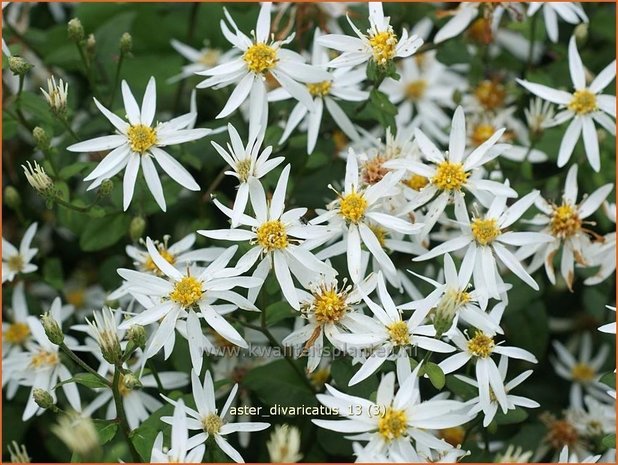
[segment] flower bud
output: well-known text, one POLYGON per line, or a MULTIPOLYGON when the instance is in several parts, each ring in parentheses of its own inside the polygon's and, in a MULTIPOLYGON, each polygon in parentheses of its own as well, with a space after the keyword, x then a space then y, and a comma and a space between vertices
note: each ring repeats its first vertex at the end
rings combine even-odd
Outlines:
POLYGON ((145 230, 146 226, 146 221, 142 216, 138 216, 133 218, 130 224, 129 229, 129 233, 132 241, 137 242, 142 236, 145 230))
POLYGON ((120 48, 121 54, 126 55, 132 51, 132 35, 127 32, 126 32, 121 36, 120 43, 120 48))
POLYGON ((41 194, 48 194, 53 190, 54 184, 52 179, 47 174, 43 168, 34 160, 34 168, 28 160, 27 166, 22 165, 23 170, 29 184, 41 194))
POLYGON ((58 322, 53 318, 49 312, 48 312, 41 316, 41 321, 46 335, 50 341, 54 344, 59 345, 64 342, 64 335, 62 331, 58 322))
POLYGON ((139 379, 135 374, 131 373, 127 373, 122 376, 121 382, 124 388, 128 389, 129 390, 133 390, 138 389, 142 387, 142 384, 139 379))
POLYGON ((64 116, 67 108, 68 90, 68 83, 64 83, 60 78, 57 84, 55 78, 56 77, 52 76, 47 80, 48 88, 46 92, 42 87, 41 90, 49 105, 51 110, 57 115, 64 116))
POLYGON ((14 209, 18 209, 21 205, 21 197, 18 191, 12 186, 7 186, 4 191, 4 197, 5 203, 9 208, 14 209))
POLYGON ((69 21, 67 26, 68 36, 70 40, 75 42, 79 42, 83 40, 85 35, 84 29, 81 22, 78 18, 74 18, 69 21))
POLYGON ((110 179, 105 179, 101 184, 97 192, 100 197, 108 197, 111 193, 113 189, 113 181, 110 179))
POLYGON ((33 397, 36 403, 40 408, 47 409, 54 407, 55 403, 53 398, 50 393, 43 389, 37 388, 33 388, 33 397))
POLYGON ((122 353, 115 317, 113 311, 108 307, 104 307, 100 312, 93 312, 94 321, 86 319, 87 324, 90 326, 91 330, 99 345, 104 359, 108 362, 115 365, 121 361, 122 353))
POLYGON ((51 138, 43 128, 36 126, 32 133, 37 148, 44 152, 50 149, 51 138))
POLYGON ((56 425, 52 425, 50 429, 54 434, 60 438, 73 453, 78 455, 81 461, 88 461, 97 462, 101 451, 99 443, 99 437, 96 428, 92 419, 76 412, 70 412, 60 416, 56 425))
POLYGON ((588 31, 589 27, 588 23, 583 22, 581 23, 575 27, 574 31, 574 35, 576 39, 577 46, 581 46, 587 41, 588 37, 588 31))
POLYGON ((86 50, 89 55, 94 55, 96 47, 96 40, 94 34, 89 34, 86 41, 86 50))
POLYGON ((8 59, 9 68, 14 75, 24 76, 33 66, 21 57, 17 56, 10 56, 8 59))
POLYGON ((143 349, 146 345, 147 337, 146 332, 143 326, 137 325, 133 325, 128 329, 127 334, 127 340, 132 343, 134 347, 143 349))

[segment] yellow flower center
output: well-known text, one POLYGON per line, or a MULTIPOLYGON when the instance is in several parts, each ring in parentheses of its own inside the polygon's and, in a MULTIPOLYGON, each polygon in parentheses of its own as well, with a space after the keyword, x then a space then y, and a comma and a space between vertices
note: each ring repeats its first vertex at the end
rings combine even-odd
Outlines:
POLYGON ((21 272, 24 268, 24 261, 22 256, 20 255, 14 255, 9 257, 7 262, 9 270, 13 271, 14 272, 21 272))
POLYGON ((501 231, 497 224, 497 220, 492 218, 476 218, 472 220, 471 229, 474 238, 479 245, 485 246, 493 242, 501 233, 501 231))
POLYGON ((387 158, 381 155, 377 155, 363 164, 363 168, 362 173, 363 181, 367 184, 374 184, 378 182, 388 173, 388 169, 384 168, 383 164, 387 161, 387 158))
POLYGON ((348 141, 349 143, 347 136, 343 132, 339 130, 335 130, 332 134, 331 138, 335 146, 336 151, 339 152, 343 150, 348 146, 348 141))
POLYGON ((550 229, 553 236, 560 238, 567 238, 577 234, 580 230, 582 222, 575 207, 567 203, 563 203, 562 205, 553 208, 553 210, 550 221, 550 229))
POLYGON ((369 227, 376 237, 381 247, 384 248, 385 246, 385 241, 388 235, 388 233, 386 229, 378 225, 372 224, 369 227))
MULTIPOLYGON (((155 274, 161 274, 161 270, 159 268, 154 262, 151 256, 149 255, 144 265, 145 270, 151 272, 155 274)), ((173 264, 175 263, 175 256, 170 253, 165 247, 160 246, 158 248, 159 253, 168 263, 173 264)))
POLYGON ((474 41, 480 43, 485 44, 490 44, 493 40, 493 36, 491 28, 491 24, 489 20, 483 17, 475 20, 471 25, 468 30, 469 37, 474 41))
POLYGON ((410 338, 409 329, 407 325, 404 321, 397 321, 387 327, 388 333, 391 341, 394 345, 399 346, 404 346, 410 344, 410 338))
POLYGON ((474 91, 474 95, 481 106, 486 110, 495 110, 495 109, 503 106, 506 98, 506 91, 504 86, 496 81, 486 80, 480 82, 474 91))
POLYGON ((390 27, 387 31, 378 32, 369 36, 369 42, 373 52, 374 61, 379 65, 384 65, 395 56, 397 43, 398 42, 396 34, 392 30, 390 27))
POLYGON ((236 165, 236 171, 239 176, 241 182, 246 182, 251 174, 251 168, 252 162, 250 158, 244 158, 246 159, 239 160, 236 165))
POLYGON ((345 300, 344 296, 337 292, 336 288, 327 288, 314 295, 314 302, 313 302, 315 318, 319 324, 328 324, 338 322, 345 314, 349 308, 345 300))
POLYGON ((309 92, 312 96, 318 96, 322 97, 328 95, 331 89, 332 85, 332 81, 323 81, 316 83, 310 83, 306 84, 309 92))
POLYGON ((129 144, 132 151, 140 154, 144 153, 157 143, 157 135, 155 129, 142 124, 136 124, 129 127, 127 131, 127 136, 129 140, 129 144))
POLYGON ((277 53, 274 48, 264 43, 255 43, 248 48, 244 53, 243 58, 249 70, 250 71, 257 74, 262 74, 274 68, 277 61, 277 53))
POLYGON ((406 97, 411 101, 415 102, 421 99, 425 93, 428 85, 427 81, 423 79, 418 79, 420 80, 413 81, 407 84, 405 91, 406 97))
POLYGON ((59 362, 59 358, 57 352, 49 352, 44 350, 40 350, 39 352, 32 356, 30 362, 30 366, 36 369, 47 366, 52 367, 56 366, 59 362))
POLYGON ((349 222, 356 224, 363 218, 368 205, 362 194, 353 191, 349 194, 344 196, 340 199, 340 214, 349 222))
POLYGON ((423 188, 429 183, 429 179, 423 176, 414 173, 411 177, 404 181, 407 186, 414 190, 419 191, 423 188))
POLYGON ((30 334, 29 326, 25 323, 19 322, 15 322, 17 323, 10 324, 8 328, 4 333, 4 340, 10 344, 19 345, 23 344, 26 340, 30 334))
POLYGON ((492 337, 487 335, 481 331, 476 331, 474 337, 469 340, 467 344, 468 351, 475 356, 482 358, 488 358, 494 350, 495 344, 492 337))
POLYGON ((288 245, 288 238, 284 224, 279 220, 272 220, 264 223, 256 230, 257 237, 257 241, 261 247, 269 251, 276 249, 285 249, 288 245))
POLYGON ((77 289, 69 291, 65 294, 66 301, 70 304, 77 308, 81 308, 85 305, 86 301, 85 289, 77 289))
POLYGON ((185 276, 174 285, 173 291, 169 294, 169 298, 173 301, 179 304, 184 308, 189 308, 195 305, 201 298, 203 294, 202 283, 192 276, 185 276))
POLYGON ((456 447, 461 444, 462 444, 465 436, 465 429, 461 426, 454 427, 439 430, 439 437, 443 439, 454 447, 456 447))
POLYGON ((462 163, 451 162, 449 161, 444 161, 437 166, 436 173, 431 181, 439 190, 460 190, 467 180, 469 173, 465 172, 462 163))
POLYGON ((202 419, 202 426, 204 431, 210 435, 214 435, 218 434, 220 430, 223 425, 221 418, 217 415, 213 413, 209 414, 209 415, 202 419))
POLYGON ((330 368, 326 367, 328 368, 323 368, 315 370, 314 372, 308 375, 311 382, 314 386, 318 388, 322 388, 327 381, 329 380, 330 376, 330 368))
POLYGON ((119 377, 118 389, 119 393, 122 397, 125 397, 133 390, 129 387, 128 387, 125 381, 125 376, 121 373, 119 377))
POLYGON ((202 64, 208 67, 212 67, 217 64, 222 53, 218 50, 209 49, 209 50, 204 51, 198 61, 202 64))
POLYGON ((472 145, 476 147, 479 146, 487 140, 494 134, 495 130, 494 126, 486 123, 482 123, 475 126, 471 135, 471 139, 472 145))
POLYGON ((578 363, 573 366, 571 372, 572 376, 575 381, 583 383, 587 383, 593 380, 596 375, 596 371, 590 365, 583 363, 578 363))
POLYGON ((387 407, 384 413, 378 421, 378 433, 388 442, 397 439, 405 435, 408 429, 407 422, 407 417, 405 411, 392 408, 393 407, 387 407))
POLYGON ((590 91, 586 89, 582 89, 574 91, 571 101, 567 104, 568 109, 579 115, 585 115, 597 110, 597 102, 595 94, 590 91))

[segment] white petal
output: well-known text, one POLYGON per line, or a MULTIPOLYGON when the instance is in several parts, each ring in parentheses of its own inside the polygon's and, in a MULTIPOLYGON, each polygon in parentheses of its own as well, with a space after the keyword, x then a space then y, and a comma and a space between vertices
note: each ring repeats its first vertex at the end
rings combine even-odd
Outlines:
POLYGON ((140 155, 133 153, 129 155, 129 160, 125 172, 123 180, 123 207, 126 212, 131 202, 133 196, 135 185, 136 180, 139 169, 140 163, 140 155))

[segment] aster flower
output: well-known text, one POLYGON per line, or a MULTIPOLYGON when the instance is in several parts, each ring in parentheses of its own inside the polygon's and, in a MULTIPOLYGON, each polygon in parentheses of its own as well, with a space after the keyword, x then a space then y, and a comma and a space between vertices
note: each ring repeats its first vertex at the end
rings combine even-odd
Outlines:
POLYGON ((28 318, 29 312, 24 289, 24 282, 19 282, 14 286, 11 298, 11 306, 8 314, 9 318, 6 318, 2 323, 2 357, 5 358, 13 351, 21 352, 31 338, 31 332, 28 323, 28 318))
POLYGON ((327 394, 318 394, 317 398, 325 407, 337 409, 345 420, 331 420, 313 419, 313 423, 322 428, 343 433, 359 433, 346 438, 353 440, 369 441, 364 450, 372 456, 412 448, 411 441, 416 444, 416 449, 422 448, 440 451, 450 450, 452 446, 445 441, 439 439, 426 430, 446 428, 460 425, 469 421, 470 417, 462 412, 466 409, 463 403, 455 400, 430 400, 422 401, 418 385, 418 371, 423 364, 419 364, 406 379, 395 394, 395 373, 391 372, 383 376, 379 385, 375 402, 360 397, 352 396, 339 391, 330 385, 326 384, 327 394))
POLYGON ((559 18, 570 24, 577 24, 583 22, 588 23, 588 18, 581 4, 576 2, 530 2, 527 12, 528 16, 532 16, 542 9, 545 26, 548 36, 552 42, 557 43, 559 33, 558 22, 559 18))
POLYGON ((426 235, 433 227, 449 202, 453 201, 455 205, 456 216, 461 216, 465 207, 463 189, 467 190, 478 198, 480 192, 487 192, 495 196, 516 197, 517 193, 507 185, 501 184, 495 181, 480 178, 471 175, 483 165, 499 155, 504 146, 493 148, 504 132, 502 128, 495 132, 484 142, 472 151, 466 154, 466 124, 463 108, 458 106, 453 117, 449 142, 449 149, 446 153, 438 149, 420 129, 415 130, 416 141, 425 158, 434 165, 430 166, 410 160, 395 160, 384 163, 387 168, 408 170, 417 175, 425 177, 430 182, 420 191, 412 208, 417 208, 434 199, 428 207, 422 234, 426 235))
POLYGON ((300 461, 304 457, 300 453, 300 446, 301 436, 300 431, 297 427, 285 424, 276 426, 269 440, 266 444, 269 453, 270 459, 272 463, 295 463, 300 461))
MULTIPOLYGON (((240 216, 240 225, 250 227, 251 229, 239 229, 201 230, 197 232, 212 239, 249 242, 253 246, 237 263, 236 269, 247 270, 253 266, 259 258, 263 257, 253 273, 253 277, 263 282, 273 267, 284 297, 294 309, 299 310, 300 306, 298 295, 294 286, 292 273, 304 286, 320 273, 331 276, 335 273, 331 266, 320 261, 303 244, 303 240, 321 237, 327 232, 325 227, 301 224, 300 218, 306 213, 307 208, 297 208, 284 212, 286 192, 290 169, 290 165, 286 165, 278 181, 269 205, 267 205, 265 192, 260 182, 249 184, 251 204, 255 213, 255 218, 245 215, 240 216)), ((234 212, 215 200, 215 205, 231 219, 234 212)), ((249 294, 250 300, 255 301, 261 286, 257 286, 249 294)))
POLYGON ((183 400, 179 399, 175 406, 171 424, 172 428, 171 437, 171 447, 166 449, 163 445, 163 433, 159 432, 153 444, 150 460, 151 463, 202 463, 205 450, 205 445, 201 444, 190 450, 188 447, 189 436, 187 426, 187 417, 183 400))
POLYGON ((27 229, 21 241, 18 249, 2 237, 2 280, 3 284, 7 281, 13 281, 18 274, 24 274, 31 273, 37 270, 39 266, 30 263, 38 251, 38 248, 31 248, 31 244, 38 227, 38 223, 33 223, 27 229))
POLYGON ((183 65, 180 73, 170 78, 167 83, 174 83, 192 76, 197 73, 210 69, 220 64, 225 63, 238 54, 237 50, 233 49, 227 52, 223 53, 218 48, 205 47, 199 50, 192 47, 173 38, 170 42, 171 46, 183 57, 191 63, 183 65))
MULTIPOLYGON (((237 463, 244 463, 243 458, 238 452, 224 437, 230 434, 243 431, 252 432, 261 431, 268 428, 271 424, 263 422, 252 422, 232 423, 228 421, 228 414, 238 390, 238 384, 235 384, 224 405, 219 411, 216 406, 213 380, 209 371, 207 371, 202 385, 195 371, 191 373, 193 399, 195 400, 196 410, 186 407, 186 412, 190 418, 187 419, 187 429, 202 431, 189 439, 187 443, 187 448, 193 448, 205 442, 209 437, 213 437, 215 442, 224 453, 237 463)), ((176 406, 178 402, 163 396, 167 401, 176 406)), ((172 419, 168 417, 162 417, 162 421, 170 423, 172 419)))
POLYGON ((601 457, 601 455, 590 456, 580 459, 575 452, 569 453, 569 448, 565 445, 561 451, 558 460, 559 463, 597 463, 601 457))
POLYGON ((239 183, 232 211, 231 226, 238 227, 240 216, 244 214, 251 189, 250 184, 255 183, 284 161, 284 157, 269 158, 272 153, 272 145, 260 150, 264 139, 264 131, 260 130, 254 137, 250 137, 245 147, 238 133, 232 125, 228 123, 228 132, 230 136, 230 141, 227 145, 227 151, 213 140, 211 144, 232 169, 232 171, 226 171, 225 174, 236 177, 239 183))
POLYGON ((40 88, 52 111, 58 114, 61 114, 65 112, 67 107, 68 91, 68 83, 66 83, 60 78, 57 84, 55 78, 56 77, 52 76, 47 80, 48 90, 46 91, 42 88, 40 88))
POLYGON ((611 134, 615 136, 615 121, 609 117, 616 117, 615 96, 600 94, 616 76, 616 66, 614 61, 601 71, 590 84, 586 86, 586 73, 575 42, 575 37, 571 37, 569 44, 569 68, 574 90, 570 92, 554 89, 547 86, 519 79, 516 81, 532 93, 548 101, 558 104, 562 110, 554 118, 555 126, 571 120, 560 145, 557 164, 559 168, 567 164, 572 154, 575 146, 582 133, 586 155, 591 166, 597 173, 600 169, 600 159, 598 137, 595 128, 595 122, 605 129, 611 134))
POLYGON ((318 39, 318 43, 326 47, 343 52, 339 56, 328 63, 329 67, 336 68, 356 66, 371 61, 381 67, 385 66, 395 58, 402 58, 409 57, 423 44, 423 40, 416 35, 409 36, 407 30, 403 29, 399 39, 390 24, 390 17, 384 17, 382 2, 368 2, 370 27, 365 34, 360 31, 347 16, 349 23, 357 37, 338 34, 327 34, 318 39))
POLYGON ((112 150, 84 180, 93 181, 87 189, 91 190, 99 186, 103 180, 111 178, 124 169, 123 188, 123 209, 127 210, 132 200, 138 172, 141 165, 147 186, 161 209, 166 212, 166 205, 160 179, 152 159, 175 181, 190 190, 199 192, 200 188, 190 173, 174 158, 165 151, 162 147, 200 139, 209 134, 210 129, 185 129, 194 119, 194 114, 189 113, 164 123, 158 123, 153 128, 153 123, 156 111, 156 83, 154 77, 150 77, 140 109, 126 81, 122 81, 122 93, 128 122, 121 119, 94 99, 95 103, 98 108, 117 130, 116 134, 97 138, 71 145, 66 149, 75 152, 95 152, 112 150))
MULTIPOLYGON (((592 286, 604 281, 616 271, 616 232, 614 231, 607 234, 593 242, 588 249, 586 254, 589 258, 588 265, 592 267, 599 267, 596 273, 592 276, 584 280, 584 284, 592 286)), ((616 203, 603 202, 603 208, 609 220, 615 224, 616 222, 616 203)))
POLYGON ((261 6, 253 39, 241 32, 225 7, 224 12, 230 27, 222 20, 221 29, 224 36, 242 55, 227 62, 197 74, 210 77, 198 84, 198 88, 219 88, 234 84, 235 88, 217 118, 223 118, 230 115, 248 98, 250 102, 250 138, 254 137, 261 127, 265 127, 268 115, 266 76, 270 75, 297 100, 313 110, 313 101, 309 90, 300 83, 317 83, 331 79, 330 74, 326 71, 304 63, 302 56, 297 53, 283 47, 292 41, 293 35, 283 40, 271 40, 271 2, 265 2, 261 6))

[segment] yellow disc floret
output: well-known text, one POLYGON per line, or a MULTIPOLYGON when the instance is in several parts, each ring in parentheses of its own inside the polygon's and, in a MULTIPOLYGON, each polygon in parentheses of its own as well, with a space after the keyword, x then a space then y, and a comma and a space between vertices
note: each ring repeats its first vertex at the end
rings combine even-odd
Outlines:
POLYGON ((571 374, 574 380, 581 383, 587 383, 593 381, 596 376, 596 372, 593 367, 585 363, 580 362, 574 365, 571 370, 571 374))
POLYGON ((476 147, 479 146, 491 137, 495 133, 495 129, 493 125, 486 123, 482 123, 475 126, 470 137, 471 139, 472 145, 476 147))
POLYGON ((157 135, 155 129, 142 124, 138 124, 129 126, 127 133, 131 150, 136 153, 142 154, 144 153, 157 143, 157 135))
POLYGON ((217 415, 212 413, 202 419, 202 426, 204 431, 211 435, 215 435, 219 433, 223 424, 222 419, 217 415))
POLYGON ((22 256, 20 255, 14 255, 9 257, 7 263, 9 270, 15 272, 19 272, 23 270, 24 268, 24 261, 22 256))
POLYGON ((549 226, 553 236, 564 239, 572 236, 578 233, 581 228, 582 222, 575 207, 567 203, 563 203, 562 205, 554 207, 551 216, 549 226))
POLYGON ((421 99, 424 95, 428 86, 427 80, 422 79, 409 82, 406 86, 405 93, 407 98, 412 101, 415 102, 421 99))
POLYGON ((239 176, 241 182, 247 182, 248 178, 252 173, 251 169, 252 167, 252 161, 249 157, 244 159, 240 160, 236 163, 236 171, 239 176))
POLYGON ((319 96, 323 97, 329 94, 332 86, 332 81, 321 81, 323 82, 311 83, 306 84, 309 92, 312 96, 319 96))
POLYGON ((398 40, 396 35, 390 27, 386 31, 371 33, 369 37, 369 43, 372 49, 374 61, 379 65, 385 65, 390 60, 394 58, 396 52, 396 48, 398 40))
POLYGON ((484 246, 492 243, 501 233, 501 231, 495 218, 474 218, 471 223, 471 230, 475 240, 480 245, 484 246))
POLYGON ((263 74, 275 67, 277 60, 277 52, 273 47, 263 43, 255 43, 248 48, 244 53, 243 58, 249 70, 250 71, 257 74, 263 74))
POLYGON ((387 407, 383 415, 378 419, 378 433, 388 442, 401 437, 407 433, 408 426, 407 425, 407 416, 405 411, 393 408, 394 407, 387 407))
POLYGON ((388 169, 383 166, 386 161, 388 161, 386 157, 381 155, 379 155, 372 158, 363 164, 362 171, 362 176, 365 183, 370 185, 374 184, 378 182, 388 173, 388 169))
POLYGON ((363 218, 368 205, 368 204, 362 193, 352 192, 341 197, 340 202, 340 214, 349 222, 356 224, 363 218))
MULTIPOLYGON (((145 270, 156 274, 160 274, 161 272, 157 265, 154 262, 151 256, 149 255, 144 264, 145 270)), ((164 246, 160 246, 158 251, 162 258, 171 264, 175 264, 175 256, 168 251, 164 246)))
POLYGON ((403 182, 407 185, 407 186, 414 190, 419 191, 423 188, 429 183, 429 179, 423 176, 416 174, 414 174, 403 182))
POLYGON ((494 110, 503 106, 505 102, 506 95, 506 91, 504 86, 498 82, 490 80, 485 80, 480 82, 474 91, 475 98, 485 110, 494 110))
POLYGON ((314 298, 313 305, 315 317, 319 324, 329 324, 338 322, 345 314, 349 308, 346 302, 345 296, 338 292, 337 292, 336 288, 330 287, 332 288, 323 288, 314 294, 314 298))
POLYGON ((36 369, 43 367, 52 367, 56 366, 59 362, 59 358, 57 352, 51 352, 43 350, 39 350, 37 353, 32 356, 30 362, 30 366, 36 369))
POLYGON ((20 345, 24 343, 30 335, 30 331, 29 326, 25 323, 19 322, 15 322, 17 323, 10 324, 7 329, 4 333, 4 341, 10 343, 8 344, 20 345))
POLYGON ((487 335, 481 331, 476 331, 474 337, 468 340, 467 347, 468 351, 475 356, 481 358, 488 358, 492 354, 495 344, 492 337, 487 335))
POLYGON ((288 238, 285 226, 280 220, 272 220, 264 223, 258 228, 256 232, 258 244, 263 248, 269 251, 277 249, 285 249, 288 245, 288 238))
POLYGON ((391 341, 394 345, 399 346, 404 346, 410 344, 410 338, 409 329, 405 321, 398 321, 393 323, 387 327, 388 333, 391 341))
POLYGON ((590 91, 586 89, 583 89, 574 91, 571 101, 567 105, 568 109, 572 111, 578 115, 585 115, 597 110, 597 102, 596 95, 590 91))
POLYGON ((195 305, 199 301, 203 294, 202 283, 196 278, 192 276, 185 276, 175 283, 173 291, 169 294, 169 298, 174 302, 178 303, 184 308, 189 308, 195 305))
POLYGON ((435 174, 431 181, 439 190, 460 190, 467 180, 469 175, 464 169, 463 164, 449 161, 444 161, 437 166, 435 174))

